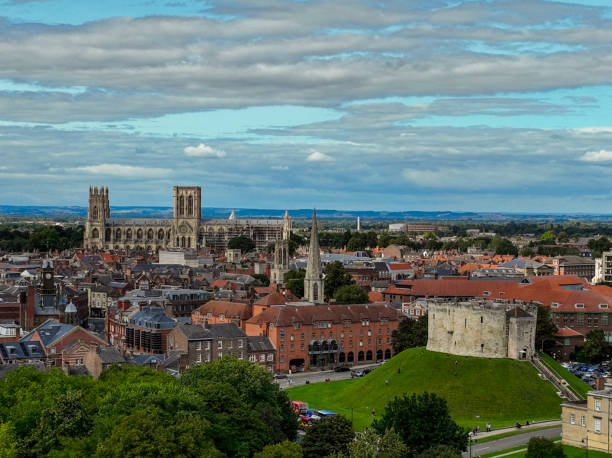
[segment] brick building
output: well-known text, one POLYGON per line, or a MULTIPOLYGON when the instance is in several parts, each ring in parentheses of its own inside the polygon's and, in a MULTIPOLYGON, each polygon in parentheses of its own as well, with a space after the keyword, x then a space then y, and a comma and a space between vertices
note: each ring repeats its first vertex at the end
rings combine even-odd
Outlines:
POLYGON ((391 334, 398 327, 399 317, 398 311, 384 303, 363 305, 289 305, 269 307, 247 321, 245 325, 246 333, 250 336, 267 336, 276 349, 275 360, 276 370, 285 370, 301 368, 330 368, 340 364, 351 364, 377 361, 390 358, 393 352, 391 334))
POLYGON ((191 316, 193 324, 202 324, 206 322, 209 324, 217 324, 234 323, 238 326, 244 329, 244 322, 252 316, 252 308, 249 304, 236 302, 220 301, 212 300, 194 310, 191 316))
POLYGON ((139 311, 129 316, 128 322, 125 328, 125 345, 127 349, 136 353, 157 354, 162 354, 166 352, 167 344, 167 336, 176 325, 175 321, 166 315, 163 308, 151 306, 143 306, 139 311))

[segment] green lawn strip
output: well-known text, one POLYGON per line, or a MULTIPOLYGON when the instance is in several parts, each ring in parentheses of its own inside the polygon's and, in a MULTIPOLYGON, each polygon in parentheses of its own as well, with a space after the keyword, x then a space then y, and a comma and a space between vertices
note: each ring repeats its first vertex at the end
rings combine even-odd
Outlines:
POLYGON ((513 436, 523 434, 530 432, 544 430, 559 427, 558 426, 547 426, 534 428, 530 428, 522 430, 511 431, 492 436, 490 436, 480 439, 476 436, 477 440, 476 443, 485 443, 490 441, 513 436))
POLYGON ((547 381, 539 378, 536 370, 530 363, 506 359, 496 359, 465 357, 432 352, 418 348, 404 351, 363 378, 298 386, 287 391, 291 399, 305 401, 313 408, 332 410, 351 419, 351 409, 355 430, 362 430, 372 422, 372 407, 377 416, 382 414, 387 403, 397 396, 427 391, 435 393, 445 398, 455 421, 462 426, 471 429, 478 425, 482 431, 488 422, 493 428, 513 425, 518 421, 523 423, 560 417, 560 401, 553 386, 547 381))
MULTIPOLYGON (((491 458, 515 451, 517 452, 508 456, 515 458, 525 457, 526 453, 526 445, 519 446, 500 451, 479 455, 482 458, 491 458)), ((582 458, 586 456, 586 450, 581 448, 574 447, 566 445, 562 446, 567 458, 582 458)), ((611 456, 605 452, 590 450, 588 450, 588 458, 608 458, 611 456)), ((559 440, 557 437, 555 441, 559 440)))
POLYGON ((593 388, 562 366, 550 356, 544 353, 539 353, 540 356, 544 364, 556 374, 561 379, 565 379, 573 391, 584 399, 586 399, 586 393, 593 390, 593 388))

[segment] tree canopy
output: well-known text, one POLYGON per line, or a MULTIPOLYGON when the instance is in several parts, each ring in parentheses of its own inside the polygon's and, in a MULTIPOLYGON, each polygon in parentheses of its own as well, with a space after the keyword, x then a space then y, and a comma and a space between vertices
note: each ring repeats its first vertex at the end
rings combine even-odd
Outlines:
POLYGON ((553 322, 551 309, 540 304, 538 308, 536 326, 536 335, 535 339, 536 347, 544 347, 545 350, 554 346, 554 336, 558 330, 557 326, 553 322))
POLYGON ((305 272, 304 268, 299 270, 290 270, 286 273, 284 278, 286 286, 293 294, 299 298, 302 298, 304 295, 304 284, 305 272))
POLYGON ((387 430, 393 428, 400 436, 408 448, 411 454, 415 455, 423 452, 429 448, 438 444, 447 445, 459 451, 465 451, 467 446, 468 434, 451 419, 446 400, 432 393, 425 392, 419 395, 414 393, 410 396, 397 397, 387 405, 382 417, 375 420, 372 425, 375 430, 382 434, 387 430))
POLYGON ((600 329, 595 330, 591 330, 587 335, 585 344, 583 348, 583 352, 590 362, 595 363, 599 363, 608 357, 609 353, 609 348, 606 340, 604 331, 600 329))
POLYGON ((273 381, 271 375, 257 365, 226 356, 220 360, 188 370, 180 381, 166 374, 139 367, 114 367, 104 371, 99 379, 69 376, 58 370, 42 371, 32 368, 22 368, 8 374, 0 385, 0 456, 100 457, 137 456, 181 457, 196 456, 219 457, 227 455, 249 457, 269 445, 296 438, 297 420, 290 408, 287 396, 273 381))
POLYGON ((334 298, 338 304, 364 304, 369 303, 369 297, 367 292, 361 287, 355 284, 341 286, 337 289, 334 294, 334 298))
POLYGON ((351 422, 341 415, 326 416, 316 423, 307 431, 302 443, 304 455, 308 457, 324 457, 341 453, 346 454, 349 445, 353 439, 354 435, 351 422))
POLYGON ((228 242, 227 247, 230 249, 240 249, 243 254, 247 253, 254 250, 256 246, 254 241, 250 238, 246 236, 240 236, 232 238, 228 242))
POLYGON ((337 289, 343 286, 356 284, 354 280, 348 272, 344 268, 343 264, 339 261, 335 261, 327 264, 325 271, 325 294, 330 298, 334 296, 337 289))
POLYGON ((561 445, 559 444, 555 444, 552 440, 541 437, 534 437, 529 440, 526 456, 528 458, 563 458, 566 456, 561 445))
POLYGON ((396 354, 408 348, 420 347, 427 345, 428 331, 428 317, 426 314, 415 320, 408 318, 401 320, 397 329, 392 332, 392 341, 395 355, 396 354))

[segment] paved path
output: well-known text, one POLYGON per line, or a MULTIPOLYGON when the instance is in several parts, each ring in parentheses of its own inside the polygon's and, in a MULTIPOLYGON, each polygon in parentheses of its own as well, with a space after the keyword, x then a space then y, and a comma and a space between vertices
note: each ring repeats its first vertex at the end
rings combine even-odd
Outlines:
MULTIPOLYGON (((299 372, 290 375, 285 379, 278 379, 278 383, 281 389, 286 389, 295 386, 304 385, 308 380, 310 384, 314 383, 325 382, 328 378, 332 381, 350 379, 351 375, 350 371, 342 372, 335 372, 331 369, 326 371, 299 372)), ((381 364, 366 364, 368 365, 356 366, 352 366, 351 369, 375 368, 381 364)))
MULTIPOLYGON (((475 457, 480 455, 508 449, 511 448, 527 444, 532 437, 538 437, 553 438, 561 436, 561 426, 556 426, 548 429, 536 431, 529 431, 529 427, 525 432, 521 434, 487 442, 481 444, 475 443, 477 444, 472 443, 472 456, 475 457)), ((464 457, 470 457, 469 447, 468 450, 461 455, 464 457)), ((500 434, 505 431, 497 430, 496 434, 500 434)), ((544 425, 540 423, 535 425, 540 427, 544 425)), ((516 430, 516 428, 512 428, 511 430, 516 430)), ((478 436, 482 437, 483 433, 478 436)))

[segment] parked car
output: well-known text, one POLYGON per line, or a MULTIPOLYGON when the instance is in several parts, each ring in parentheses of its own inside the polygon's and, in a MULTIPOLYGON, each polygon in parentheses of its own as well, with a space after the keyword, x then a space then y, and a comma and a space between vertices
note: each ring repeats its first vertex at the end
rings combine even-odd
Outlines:
POLYGON ((274 379, 286 379, 288 377, 287 374, 278 372, 273 375, 274 379))
POLYGON ((362 377, 365 375, 364 371, 359 369, 356 369, 351 371, 351 377, 353 378, 358 377, 362 377))
POLYGON ((346 366, 336 366, 334 369, 335 372, 345 372, 350 371, 350 367, 346 366))

